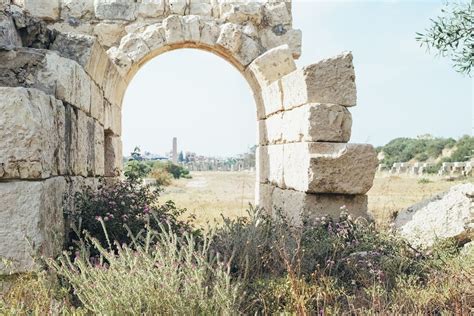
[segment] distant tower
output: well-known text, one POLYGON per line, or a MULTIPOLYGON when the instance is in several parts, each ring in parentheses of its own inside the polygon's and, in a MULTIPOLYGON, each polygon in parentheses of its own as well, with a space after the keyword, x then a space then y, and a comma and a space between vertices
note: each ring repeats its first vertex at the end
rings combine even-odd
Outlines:
POLYGON ((177 163, 178 161, 178 155, 177 142, 177 138, 175 137, 173 138, 172 153, 172 161, 173 163, 177 163))

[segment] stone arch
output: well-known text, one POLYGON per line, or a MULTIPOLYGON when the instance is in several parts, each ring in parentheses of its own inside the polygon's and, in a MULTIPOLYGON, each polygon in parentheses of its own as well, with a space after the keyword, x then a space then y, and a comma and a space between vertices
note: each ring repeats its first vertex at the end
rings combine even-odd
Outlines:
POLYGON ((291 1, 266 0, 252 1, 188 0, 107 0, 61 1, 39 0, 32 1, 2 0, 0 8, 0 195, 0 233, 0 246, 0 256, 14 259, 14 272, 30 270, 33 266, 25 237, 33 240, 36 248, 46 255, 53 255, 60 249, 64 225, 62 212, 65 205, 63 194, 77 192, 86 184, 94 185, 99 177, 118 177, 122 162, 121 135, 121 109, 123 96, 130 79, 147 60, 166 51, 186 47, 202 49, 215 53, 235 66, 249 82, 256 100, 259 137, 258 141, 257 204, 269 212, 279 209, 299 223, 303 216, 311 218, 325 214, 337 215, 343 205, 354 215, 367 216, 367 192, 372 184, 377 164, 376 154, 371 145, 348 144, 351 134, 352 118, 348 108, 356 105, 355 75, 351 54, 347 53, 298 69, 294 61, 301 53, 301 32, 292 28, 291 1))

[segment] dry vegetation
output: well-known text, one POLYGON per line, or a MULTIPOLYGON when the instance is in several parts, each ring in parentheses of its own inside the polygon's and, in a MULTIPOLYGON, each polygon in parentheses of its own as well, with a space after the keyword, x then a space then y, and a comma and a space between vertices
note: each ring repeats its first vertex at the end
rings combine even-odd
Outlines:
MULTIPOLYGON (((161 201, 171 200, 175 202, 177 206, 188 209, 188 213, 196 216, 197 225, 201 225, 214 220, 221 222, 221 213, 231 218, 244 215, 249 203, 254 204, 255 174, 250 172, 192 172, 193 179, 185 179, 175 180, 172 185, 166 188, 161 197, 161 201)), ((369 192, 369 208, 374 215, 377 223, 383 227, 389 222, 393 213, 446 190, 452 186, 467 181, 473 181, 473 179, 468 179, 449 181, 436 177, 427 177, 423 178, 417 177, 380 175, 376 177, 373 188, 369 192)))

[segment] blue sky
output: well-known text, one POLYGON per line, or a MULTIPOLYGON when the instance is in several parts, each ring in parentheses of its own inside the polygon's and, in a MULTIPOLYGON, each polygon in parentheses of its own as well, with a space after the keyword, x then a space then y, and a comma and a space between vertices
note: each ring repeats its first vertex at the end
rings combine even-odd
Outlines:
MULTIPOLYGON (((473 79, 457 73, 452 69, 450 60, 428 54, 415 40, 415 32, 422 31, 429 26, 429 19, 439 14, 443 1, 294 1, 293 7, 294 27, 303 30, 303 53, 297 64, 301 67, 348 50, 353 51, 358 93, 358 105, 350 109, 353 115, 353 130, 351 142, 381 145, 396 137, 414 137, 426 133, 446 137, 457 137, 472 133, 473 115, 473 79)), ((246 82, 238 72, 225 61, 207 52, 192 50, 177 50, 157 57, 144 66, 130 84, 124 102, 123 125, 124 154, 130 152, 136 144, 151 152, 163 153, 171 148, 171 138, 177 135, 180 148, 204 154, 225 156, 241 153, 256 142, 256 118, 254 101, 246 82)))

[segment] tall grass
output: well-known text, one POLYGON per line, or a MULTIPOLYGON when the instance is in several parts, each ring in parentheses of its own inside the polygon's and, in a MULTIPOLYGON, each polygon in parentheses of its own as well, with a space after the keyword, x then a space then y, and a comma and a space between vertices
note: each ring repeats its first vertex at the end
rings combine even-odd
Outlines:
POLYGON ((95 314, 105 314, 119 312, 125 315, 153 315, 157 313, 169 315, 176 314, 188 315, 203 314, 208 315, 229 314, 237 307, 239 296, 239 283, 232 283, 228 268, 218 256, 209 251, 209 239, 205 238, 197 242, 192 234, 186 233, 181 237, 172 232, 170 228, 161 227, 161 233, 148 229, 143 239, 135 239, 132 246, 116 244, 112 250, 102 247, 100 243, 92 237, 87 237, 87 242, 99 252, 99 256, 91 259, 86 256, 87 250, 83 249, 74 260, 65 255, 58 259, 50 261, 50 267, 72 287, 74 294, 86 310, 95 314))

